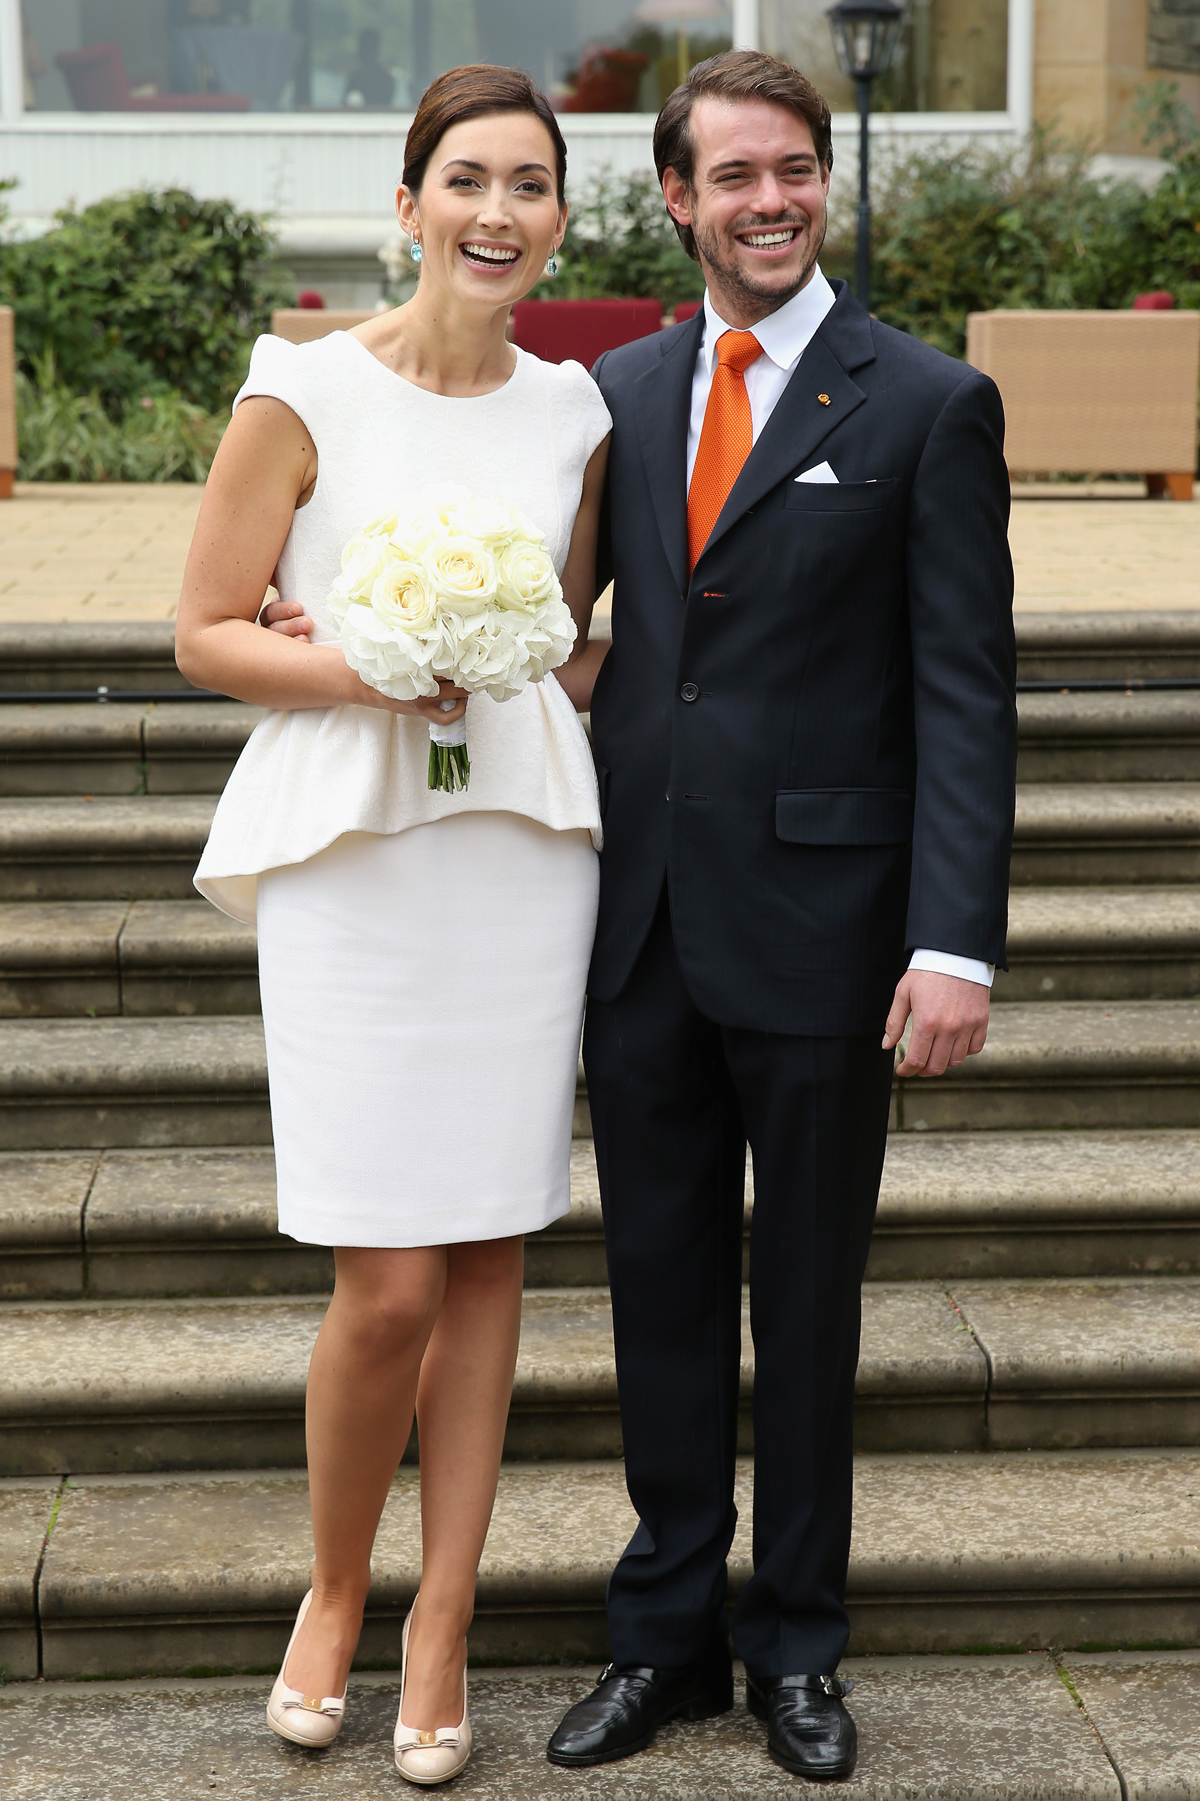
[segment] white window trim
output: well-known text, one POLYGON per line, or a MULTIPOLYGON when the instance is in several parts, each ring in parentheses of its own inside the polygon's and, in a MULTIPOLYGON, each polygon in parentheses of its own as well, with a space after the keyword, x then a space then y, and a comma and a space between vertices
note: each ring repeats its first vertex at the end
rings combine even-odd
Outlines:
MULTIPOLYGON (((408 115, 373 116, 373 122, 340 114, 198 114, 146 113, 88 114, 25 114, 20 0, 0 0, 0 118, 5 126, 46 131, 196 134, 275 133, 370 135, 397 133, 408 123, 408 115)), ((872 114, 872 132, 929 136, 1002 132, 1024 135, 1032 121, 1034 0, 1008 0, 1008 57, 1007 110, 1002 113, 942 113, 872 114)), ((565 114, 563 122, 571 134, 583 136, 628 135, 643 125, 648 137, 654 120, 650 114, 565 114)), ((732 0, 733 41, 736 47, 758 48, 760 40, 759 0, 732 0)), ((858 126, 855 115, 834 115, 834 130, 840 134, 858 126)))

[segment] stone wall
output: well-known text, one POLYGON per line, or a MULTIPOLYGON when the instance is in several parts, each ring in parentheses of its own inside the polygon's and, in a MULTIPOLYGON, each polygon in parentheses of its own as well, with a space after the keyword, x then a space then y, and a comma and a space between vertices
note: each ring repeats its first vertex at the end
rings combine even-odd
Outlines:
POLYGON ((1176 71, 1200 75, 1200 0, 1149 0, 1147 23, 1147 64, 1149 68, 1176 71))

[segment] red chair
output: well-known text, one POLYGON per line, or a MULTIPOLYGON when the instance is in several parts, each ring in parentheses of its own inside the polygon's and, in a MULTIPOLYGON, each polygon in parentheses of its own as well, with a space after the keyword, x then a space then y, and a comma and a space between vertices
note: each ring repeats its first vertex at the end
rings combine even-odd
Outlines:
POLYGON ((609 350, 662 329, 661 303, 652 299, 601 299, 589 300, 517 301, 512 310, 514 343, 548 362, 560 363, 574 358, 589 370, 600 355, 609 350))
POLYGON ((679 324, 690 320, 702 309, 703 301, 680 302, 674 309, 674 323, 679 324))
POLYGON ((624 112, 637 110, 641 77, 648 66, 648 58, 640 53, 617 49, 593 46, 585 52, 577 75, 574 93, 555 102, 556 110, 564 112, 624 112))
POLYGON ((1175 306, 1175 296, 1168 291, 1159 290, 1140 294, 1135 297, 1132 304, 1133 310, 1172 310, 1175 306))
POLYGON ((244 95, 224 94, 182 94, 151 92, 131 93, 127 69, 120 46, 114 40, 56 54, 55 62, 64 75, 75 109, 84 112, 138 111, 243 112, 250 109, 250 98, 244 95))

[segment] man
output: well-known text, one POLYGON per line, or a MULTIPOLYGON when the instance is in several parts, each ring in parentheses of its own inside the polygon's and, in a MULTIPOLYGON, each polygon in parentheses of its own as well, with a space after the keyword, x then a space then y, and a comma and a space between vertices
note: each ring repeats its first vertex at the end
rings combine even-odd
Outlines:
POLYGON ((809 1778, 849 1775, 857 1738, 835 1673, 849 1634, 844 1595, 851 1526, 853 1398, 863 1277, 883 1160, 895 1046, 913 1016, 903 1075, 938 1075, 984 1045, 991 966, 1004 960, 1015 763, 1014 652, 1002 410, 994 385, 972 369, 874 321, 818 268, 832 161, 826 103, 794 69, 758 53, 733 52, 702 63, 665 105, 655 132, 655 158, 672 220, 707 278, 705 309, 690 323, 606 354, 594 370, 614 420, 608 479, 614 641, 598 678, 591 713, 606 832, 584 1049, 606 1230, 628 1487, 640 1523, 608 1586, 612 1664, 549 1740, 554 1764, 599 1764, 641 1749, 666 1718, 715 1716, 733 1702, 725 1602, 737 1442, 745 1147, 754 1155, 750 1298, 755 1354, 753 1575, 733 1609, 732 1636, 775 1761, 809 1778))

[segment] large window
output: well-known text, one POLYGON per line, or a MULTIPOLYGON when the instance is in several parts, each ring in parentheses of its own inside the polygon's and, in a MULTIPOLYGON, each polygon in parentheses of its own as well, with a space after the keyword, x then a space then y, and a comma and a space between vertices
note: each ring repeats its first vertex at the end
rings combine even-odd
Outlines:
MULTIPOLYGON (((889 75, 875 84, 871 102, 875 110, 902 112, 1002 112, 1006 110, 1008 0, 909 0, 899 43, 889 75)), ((800 66, 821 90, 835 112, 855 109, 854 87, 838 70, 825 10, 830 0, 760 0, 761 40, 764 47, 800 66)))
POLYGON ((694 62, 731 44, 731 16, 724 0, 24 0, 26 105, 29 110, 222 112, 332 110, 410 110, 429 79, 446 68, 471 60, 525 66, 564 112, 654 112, 694 62))

